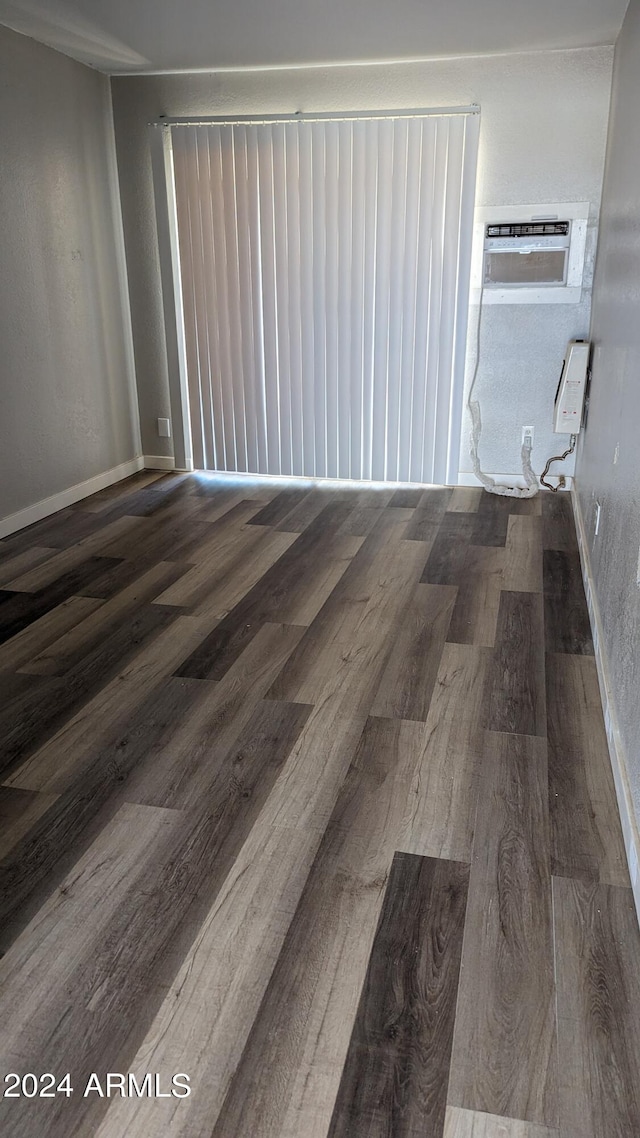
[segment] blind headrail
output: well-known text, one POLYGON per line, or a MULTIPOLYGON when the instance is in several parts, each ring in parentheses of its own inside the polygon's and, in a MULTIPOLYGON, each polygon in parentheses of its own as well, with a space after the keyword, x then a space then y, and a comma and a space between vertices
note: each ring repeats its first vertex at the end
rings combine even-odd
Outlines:
POLYGON ((183 126, 192 127, 214 125, 255 125, 300 122, 331 122, 415 119, 430 117, 447 117, 480 114, 480 105, 472 104, 467 106, 355 111, 329 112, 299 112, 281 113, 272 115, 204 116, 198 118, 162 116, 150 121, 149 125, 162 127, 183 126))

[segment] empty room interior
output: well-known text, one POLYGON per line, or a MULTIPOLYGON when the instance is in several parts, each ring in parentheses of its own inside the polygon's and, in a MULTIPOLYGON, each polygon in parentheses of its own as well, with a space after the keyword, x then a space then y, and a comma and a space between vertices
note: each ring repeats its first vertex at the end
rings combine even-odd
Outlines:
POLYGON ((395 0, 268 0, 0 0, 0 1133, 18 1138, 640 1138, 640 0, 395 0))

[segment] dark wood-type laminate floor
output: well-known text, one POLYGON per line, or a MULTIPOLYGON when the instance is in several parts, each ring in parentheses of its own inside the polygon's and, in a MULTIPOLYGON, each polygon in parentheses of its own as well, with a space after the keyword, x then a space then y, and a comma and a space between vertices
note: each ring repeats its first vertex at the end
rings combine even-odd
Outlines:
POLYGON ((640 945, 610 770, 570 500, 560 493, 518 502, 468 489, 342 489, 147 473, 106 490, 0 543, 1 917, 0 1007, 2 1074, 70 1076, 71 1095, 28 1078, 0 1106, 5 1138, 637 1138, 640 1134, 640 945), (177 1073, 190 1076, 190 1096, 170 1095, 177 1073))

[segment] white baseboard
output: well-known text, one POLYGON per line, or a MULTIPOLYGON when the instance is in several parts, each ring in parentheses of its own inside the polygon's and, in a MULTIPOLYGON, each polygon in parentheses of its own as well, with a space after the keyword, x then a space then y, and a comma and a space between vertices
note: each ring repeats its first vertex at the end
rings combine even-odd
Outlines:
POLYGON ((39 501, 0 520, 0 539, 5 537, 71 505, 80 500, 140 471, 144 466, 143 457, 139 456, 39 501))
POLYGON ((572 498, 581 562, 582 572, 588 607, 609 752, 636 910, 640 920, 640 876, 639 872, 640 834, 633 805, 624 745, 619 728, 603 634, 601 618, 591 568, 589 550, 580 502, 574 484, 572 498))
POLYGON ((165 456, 143 455, 144 469, 171 471, 175 471, 175 460, 173 456, 165 456))

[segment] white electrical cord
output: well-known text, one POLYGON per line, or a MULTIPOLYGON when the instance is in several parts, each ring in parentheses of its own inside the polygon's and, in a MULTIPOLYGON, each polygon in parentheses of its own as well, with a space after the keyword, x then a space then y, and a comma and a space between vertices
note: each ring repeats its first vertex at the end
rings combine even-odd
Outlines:
POLYGON ((480 358, 482 307, 484 291, 484 282, 481 283, 476 338, 476 356, 474 370, 467 401, 467 405, 471 416, 472 424, 470 439, 470 454, 475 475, 489 493, 517 498, 531 498, 539 492, 538 480, 531 466, 531 455, 532 447, 524 442, 521 451, 522 469, 526 487, 511 487, 497 484, 494 479, 482 472, 478 455, 478 449, 482 426, 479 401, 471 399, 478 374, 480 358))

